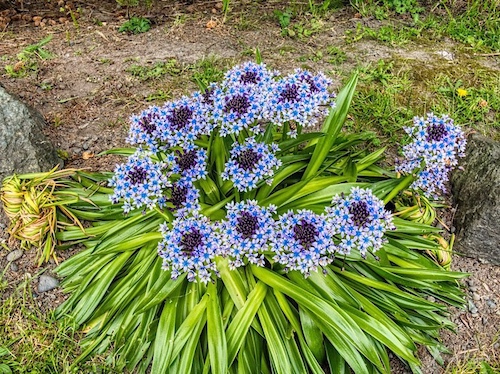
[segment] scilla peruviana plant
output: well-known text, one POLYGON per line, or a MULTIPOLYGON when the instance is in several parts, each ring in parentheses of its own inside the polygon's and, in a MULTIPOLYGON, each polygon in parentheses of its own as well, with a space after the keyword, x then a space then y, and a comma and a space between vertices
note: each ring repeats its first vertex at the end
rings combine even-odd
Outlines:
POLYGON ((132 117, 128 141, 136 148, 108 151, 129 157, 110 178, 112 209, 122 208, 124 215, 107 219, 82 205, 73 210, 94 224, 89 229, 68 228, 56 235, 63 242, 80 241, 86 248, 57 268, 70 298, 57 310, 60 316, 69 315, 88 332, 83 344, 84 351, 74 365, 92 354, 114 347, 109 359, 120 368, 157 373, 187 372, 238 373, 349 373, 390 373, 388 351, 392 351, 418 373, 417 344, 425 345, 439 360, 439 352, 444 349, 437 337, 441 328, 452 328, 445 305, 463 305, 463 297, 456 280, 465 275, 445 270, 426 253, 438 245, 423 236, 438 233, 440 229, 394 216, 385 206, 390 202, 395 203, 417 177, 414 172, 403 178, 376 165, 385 149, 369 152, 358 146, 371 138, 368 134, 341 134, 357 81, 355 74, 336 97, 328 88, 331 81, 325 76, 302 70, 284 76, 261 64, 247 63, 229 70, 223 82, 159 107, 152 107, 132 117), (441 303, 427 301, 429 294, 441 303))

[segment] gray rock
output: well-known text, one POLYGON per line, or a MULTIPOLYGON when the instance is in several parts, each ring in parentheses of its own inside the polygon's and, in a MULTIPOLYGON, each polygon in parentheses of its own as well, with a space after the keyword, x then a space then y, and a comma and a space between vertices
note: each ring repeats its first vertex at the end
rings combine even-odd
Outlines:
POLYGON ((62 167, 62 161, 58 158, 56 150, 43 133, 42 130, 45 125, 45 122, 41 114, 20 101, 17 97, 8 93, 3 86, 0 86, 0 181, 4 179, 5 177, 14 173, 24 173, 45 171, 49 170, 59 163, 62 167))
POLYGON ((10 266, 11 271, 16 272, 18 271, 18 265, 15 263, 11 263, 10 266))
POLYGON ((20 249, 16 249, 16 250, 9 252, 9 253, 6 258, 8 262, 12 262, 17 260, 21 258, 23 256, 24 252, 24 251, 20 249))
POLYGON ((500 231, 499 227, 500 217, 500 143, 477 134, 469 136, 465 159, 461 163, 465 170, 455 170, 451 177, 453 198, 457 208, 454 220, 454 225, 457 229, 456 238, 454 249, 462 254, 496 264, 500 264, 500 231))
POLYGON ((487 306, 492 309, 495 309, 497 305, 496 304, 493 300, 489 299, 487 299, 486 302, 487 306))
POLYGON ((59 281, 56 279, 50 276, 46 275, 41 275, 39 279, 38 290, 39 293, 45 292, 51 290, 59 286, 59 281))
POLYGON ((467 307, 470 312, 473 312, 473 310, 476 310, 477 313, 477 308, 472 300, 468 300, 468 305, 467 307))

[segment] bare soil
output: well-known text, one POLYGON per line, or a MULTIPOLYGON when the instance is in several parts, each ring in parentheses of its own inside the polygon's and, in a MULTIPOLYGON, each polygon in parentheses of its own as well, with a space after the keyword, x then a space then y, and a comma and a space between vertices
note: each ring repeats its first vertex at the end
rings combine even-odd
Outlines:
MULTIPOLYGON (((288 72, 299 66, 325 71, 338 78, 341 71, 348 71, 358 64, 367 64, 383 58, 403 57, 430 63, 443 62, 443 50, 452 54, 460 48, 448 40, 436 40, 431 47, 413 43, 405 48, 382 45, 372 40, 346 45, 345 34, 347 30, 355 31, 358 23, 375 27, 381 23, 373 18, 364 19, 349 6, 322 18, 321 31, 309 37, 295 38, 284 37, 272 11, 285 9, 288 5, 285 1, 232 1, 233 9, 225 20, 219 1, 157 1, 152 9, 130 9, 152 20, 150 32, 136 35, 117 32, 126 19, 128 10, 117 6, 115 1, 0 0, 0 79, 5 88, 41 112, 47 121, 46 134, 67 159, 66 166, 113 170, 116 159, 111 157, 97 157, 98 153, 113 147, 125 146, 129 115, 168 98, 174 98, 196 89, 196 84, 190 79, 204 58, 222 69, 252 57, 254 48, 258 48, 268 66, 288 72), (4 73, 4 66, 17 63, 16 55, 28 46, 38 42, 50 34, 54 38, 44 47, 54 55, 52 59, 36 59, 36 70, 21 78, 13 78, 4 73), (155 79, 144 80, 131 74, 128 70, 135 65, 148 66, 174 59, 178 70, 155 79), (337 46, 346 52, 348 58, 340 65, 333 65, 323 59, 309 58, 331 46, 337 46), (163 93, 162 100, 148 100, 149 95, 163 93)), ((442 338, 451 353, 445 357, 445 366, 440 366, 422 349, 423 373, 443 373, 448 366, 475 357, 489 359, 500 353, 500 267, 482 263, 474 259, 455 257, 452 268, 472 274, 463 285, 478 311, 472 314, 470 310, 451 310, 452 319, 457 325, 456 333, 443 331, 442 338)), ((6 269, 5 277, 11 290, 26 277, 33 279, 32 286, 40 308, 51 311, 65 299, 58 289, 38 295, 36 289, 38 276, 44 272, 50 274, 56 264, 50 263, 40 268, 36 267, 33 253, 27 253, 16 263, 18 271, 13 271, 6 260, 7 251, 0 251, 0 269, 6 269)), ((477 63, 500 71, 498 56, 476 57, 477 63)), ((0 240, 7 244, 6 219, 0 217, 0 240)), ((406 373, 404 366, 395 359, 393 373, 406 373)), ((72 253, 60 253, 61 261, 72 253)), ((460 60, 450 61, 450 68, 460 60)), ((309 16, 305 13, 301 16, 306 20, 309 16)))

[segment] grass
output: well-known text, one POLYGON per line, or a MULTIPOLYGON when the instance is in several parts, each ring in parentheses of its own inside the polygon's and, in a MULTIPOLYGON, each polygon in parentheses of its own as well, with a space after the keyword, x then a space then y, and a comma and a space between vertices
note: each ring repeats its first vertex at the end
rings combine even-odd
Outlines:
POLYGON ((500 337, 498 333, 489 344, 482 346, 480 350, 466 353, 463 358, 451 362, 445 369, 444 374, 496 374, 500 373, 500 355, 499 351, 500 337))
POLYGON ((186 94, 196 88, 207 87, 210 83, 222 80, 225 71, 234 64, 232 60, 221 58, 215 55, 210 55, 190 64, 183 64, 174 59, 152 63, 140 64, 132 64, 126 71, 141 82, 145 82, 152 90, 143 98, 147 102, 153 102, 162 103, 179 94, 186 94), (190 81, 192 84, 185 84, 190 81))
POLYGON ((500 51, 500 2, 497 0, 477 0, 469 1, 467 7, 459 11, 453 9, 456 2, 455 0, 443 1, 443 8, 447 11, 448 19, 444 22, 443 27, 447 34, 455 40, 466 44, 476 50, 495 51, 500 51))
POLYGON ((170 59, 166 61, 157 62, 153 64, 149 64, 143 65, 135 64, 129 67, 127 70, 128 73, 142 81, 145 81, 155 79, 162 77, 166 75, 172 75, 170 76, 178 75, 181 71, 179 64, 176 59, 170 59))
POLYGON ((33 291, 32 278, 28 274, 18 285, 9 284, 4 277, 7 267, 0 275, 0 373, 27 373, 62 374, 78 372, 85 373, 116 373, 110 363, 106 363, 103 358, 97 356, 90 361, 77 367, 70 371, 71 364, 81 352, 81 347, 80 343, 81 335, 69 321, 56 321, 53 312, 42 312, 36 296, 33 291))
POLYGON ((5 65, 5 70, 8 76, 12 78, 21 78, 27 76, 29 73, 38 71, 38 60, 47 60, 53 57, 52 53, 51 53, 43 47, 52 40, 53 36, 49 35, 37 43, 28 46, 15 56, 17 61, 13 64, 9 64, 5 65))
POLYGON ((390 19, 389 23, 384 24, 377 28, 364 27, 359 25, 355 33, 351 32, 347 35, 348 39, 354 42, 364 38, 375 39, 390 45, 402 45, 422 37, 448 37, 463 44, 474 51, 479 52, 500 52, 500 2, 496 0, 470 0, 465 3, 454 0, 443 0, 426 9, 422 8, 416 0, 385 0, 381 1, 367 0, 353 0, 352 4, 359 11, 361 15, 366 17, 373 16, 380 20, 390 19), (396 23, 391 19, 398 19, 397 13, 411 15, 411 22, 402 22, 396 23))

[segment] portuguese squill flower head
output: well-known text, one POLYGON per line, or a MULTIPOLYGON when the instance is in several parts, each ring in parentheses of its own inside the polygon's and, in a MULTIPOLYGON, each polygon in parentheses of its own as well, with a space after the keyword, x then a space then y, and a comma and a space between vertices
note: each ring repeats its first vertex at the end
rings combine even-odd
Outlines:
POLYGON ((392 221, 392 217, 389 211, 385 210, 383 201, 379 199, 368 189, 362 189, 354 186, 347 196, 342 194, 334 196, 332 200, 331 206, 325 209, 330 231, 336 239, 337 245, 337 249, 340 254, 348 254, 353 251, 359 251, 363 257, 368 251, 375 252, 381 248, 385 241, 383 236, 386 231, 394 228, 392 221))
POLYGON ((402 162, 398 162, 395 168, 397 172, 408 174, 416 174, 416 178, 411 188, 421 191, 427 197, 437 198, 439 193, 446 193, 446 184, 450 170, 454 168, 458 162, 458 158, 464 156, 466 141, 464 134, 460 127, 454 124, 453 120, 449 116, 445 115, 438 117, 431 113, 425 118, 415 117, 413 121, 413 126, 404 129, 411 138, 411 142, 403 147, 403 153, 405 158, 402 162))

